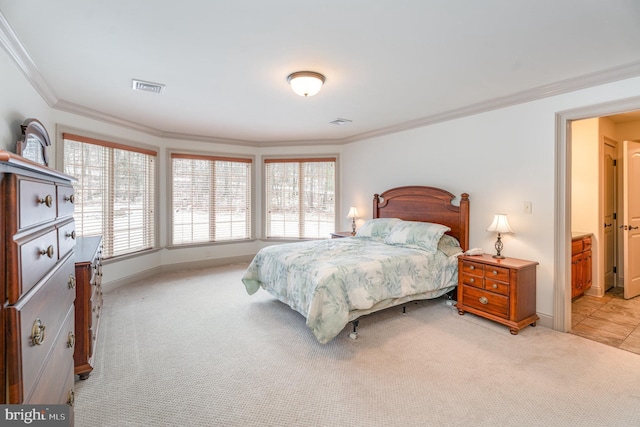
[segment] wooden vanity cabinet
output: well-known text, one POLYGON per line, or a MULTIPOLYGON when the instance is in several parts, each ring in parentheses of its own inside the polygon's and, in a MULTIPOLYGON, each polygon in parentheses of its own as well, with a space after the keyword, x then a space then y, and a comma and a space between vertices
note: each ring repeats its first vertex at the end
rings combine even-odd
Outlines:
POLYGON ((591 287, 592 283, 592 239, 591 235, 586 235, 572 238, 572 261, 571 270, 572 276, 571 280, 572 288, 572 298, 578 297, 591 287))

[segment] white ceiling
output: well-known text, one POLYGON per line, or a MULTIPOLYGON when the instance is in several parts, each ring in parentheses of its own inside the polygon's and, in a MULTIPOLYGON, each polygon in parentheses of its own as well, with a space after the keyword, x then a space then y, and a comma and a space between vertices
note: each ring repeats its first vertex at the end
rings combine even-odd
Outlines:
POLYGON ((397 130, 551 94, 640 73, 640 0, 329 0, 317 1, 293 0, 162 0, 0 0, 0 12, 5 17, 3 43, 13 56, 27 63, 22 68, 52 107, 78 113, 167 136, 185 136, 261 144, 280 142, 340 142, 397 130), (293 94, 286 80, 288 73, 309 69, 326 75, 326 83, 318 95, 306 99, 293 94), (132 78, 165 84, 164 94, 136 92, 131 89, 132 78), (337 118, 351 119, 352 124, 340 126, 328 124, 337 118))

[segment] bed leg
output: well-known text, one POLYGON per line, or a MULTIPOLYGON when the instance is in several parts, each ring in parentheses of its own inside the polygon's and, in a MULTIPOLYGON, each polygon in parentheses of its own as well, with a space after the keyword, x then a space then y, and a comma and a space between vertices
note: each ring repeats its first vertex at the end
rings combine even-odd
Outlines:
POLYGON ((356 320, 352 322, 353 328, 353 330, 349 335, 350 338, 355 340, 358 336, 357 332, 357 328, 359 324, 359 320, 356 320))

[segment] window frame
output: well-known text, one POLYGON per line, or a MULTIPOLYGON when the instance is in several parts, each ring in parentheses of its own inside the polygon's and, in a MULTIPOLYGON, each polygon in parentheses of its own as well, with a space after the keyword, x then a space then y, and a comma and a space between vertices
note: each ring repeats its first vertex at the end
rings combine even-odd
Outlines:
MULTIPOLYGON (((279 162, 296 162, 300 163, 307 162, 327 160, 331 160, 334 162, 335 196, 334 228, 333 232, 338 229, 340 221, 339 212, 341 211, 340 194, 341 190, 340 169, 340 156, 336 153, 325 153, 321 154, 297 155, 290 155, 286 156, 280 155, 274 155, 262 156, 261 163, 262 170, 261 195, 262 199, 261 208, 262 212, 261 217, 261 235, 263 240, 268 241, 279 241, 283 242, 288 241, 303 241, 324 239, 321 237, 316 238, 294 237, 267 237, 268 226, 267 219, 268 202, 267 197, 267 168, 265 164, 279 162)), ((330 237, 329 233, 326 238, 330 237)))
POLYGON ((239 154, 233 153, 205 152, 191 150, 171 149, 167 149, 167 160, 166 164, 167 178, 167 224, 166 228, 167 234, 166 248, 171 249, 190 248, 197 247, 221 245, 236 244, 250 242, 255 240, 256 203, 255 178, 256 159, 254 155, 239 154), (173 159, 176 155, 179 158, 190 158, 208 160, 238 161, 250 164, 251 175, 249 179, 250 193, 250 235, 245 239, 237 239, 217 241, 189 242, 191 243, 177 244, 173 244, 173 221, 174 217, 173 206, 173 159))
MULTIPOLYGON (((155 162, 153 178, 154 195, 153 206, 153 231, 151 235, 153 240, 153 245, 149 248, 139 250, 105 258, 105 264, 112 262, 148 255, 161 249, 160 240, 160 199, 159 195, 160 171, 159 167, 160 161, 160 148, 156 146, 135 141, 127 140, 111 136, 106 136, 83 130, 59 126, 57 130, 57 135, 56 160, 60 170, 64 170, 65 166, 65 139, 111 148, 151 155, 155 158, 155 162)), ((106 237, 102 235, 103 239, 106 237)))

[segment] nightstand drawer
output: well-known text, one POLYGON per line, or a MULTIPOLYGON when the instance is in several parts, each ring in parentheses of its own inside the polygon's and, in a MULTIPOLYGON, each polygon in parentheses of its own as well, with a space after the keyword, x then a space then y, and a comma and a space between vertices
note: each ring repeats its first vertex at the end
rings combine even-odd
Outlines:
POLYGON ((509 284, 505 283, 498 282, 487 278, 486 280, 485 278, 485 284, 484 289, 507 296, 509 295, 509 284))
POLYGON ((499 281, 505 283, 509 283, 509 269, 493 266, 485 266, 485 278, 488 280, 492 280, 499 281))
POLYGON ((478 276, 482 277, 484 274, 484 266, 483 264, 466 261, 463 261, 461 270, 463 274, 469 275, 478 276))
POLYGON ((482 289, 484 288, 484 279, 480 276, 475 276, 468 274, 462 274, 462 283, 465 285, 471 286, 482 289))
POLYGON ((500 317, 507 318, 508 316, 508 297, 490 292, 485 291, 468 286, 463 286, 463 296, 465 305, 500 317))

